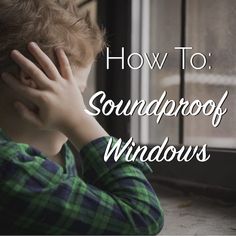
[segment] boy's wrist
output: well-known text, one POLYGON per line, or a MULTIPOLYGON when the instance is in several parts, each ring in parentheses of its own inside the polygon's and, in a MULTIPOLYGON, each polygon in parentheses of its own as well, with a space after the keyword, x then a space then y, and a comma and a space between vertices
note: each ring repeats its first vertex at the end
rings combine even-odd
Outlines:
POLYGON ((84 112, 77 118, 79 119, 71 119, 61 130, 61 132, 65 134, 68 138, 76 147, 80 148, 90 142, 96 139, 104 136, 108 136, 107 132, 103 129, 101 125, 97 122, 95 118, 91 116, 84 112))

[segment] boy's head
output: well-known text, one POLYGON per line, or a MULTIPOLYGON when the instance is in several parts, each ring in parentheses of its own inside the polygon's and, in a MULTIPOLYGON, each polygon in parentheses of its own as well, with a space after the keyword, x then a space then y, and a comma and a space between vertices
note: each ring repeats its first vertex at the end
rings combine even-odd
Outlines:
POLYGON ((62 1, 56 0, 0 0, 0 71, 1 72, 15 66, 9 57, 11 50, 17 49, 29 57, 26 47, 29 42, 33 41, 37 43, 44 52, 56 63, 54 56, 53 49, 55 47, 62 46, 66 53, 72 66, 74 65, 84 67, 93 61, 96 56, 102 49, 104 44, 103 39, 103 34, 99 29, 96 24, 92 24, 88 15, 82 18, 78 13, 75 1, 71 0, 66 0, 62 1))
MULTIPOLYGON (((82 83, 84 85, 88 75, 90 66, 98 53, 104 48, 103 33, 96 24, 92 23, 88 15, 84 17, 80 16, 74 0, 0 0, 0 73, 5 72, 10 72, 20 79, 23 77, 30 77, 30 75, 25 75, 10 58, 10 52, 14 49, 18 50, 27 57, 36 63, 27 50, 28 43, 32 41, 37 43, 44 52, 50 57, 53 62, 57 65, 57 61, 54 54, 54 47, 62 47, 66 53, 76 77, 78 77, 78 84, 82 83)), ((15 95, 10 92, 0 80, 0 113, 1 111, 0 127, 13 130, 21 134, 25 137, 29 137, 29 139, 38 135, 37 142, 40 140, 39 135, 35 133, 38 130, 33 130, 35 135, 32 135, 32 127, 23 120, 19 120, 14 114, 14 109, 11 105, 11 100, 15 100, 15 95)), ((56 132, 48 131, 44 131, 43 135, 45 142, 51 143, 44 137, 48 136, 58 140, 59 145, 66 140, 63 135, 56 132)))

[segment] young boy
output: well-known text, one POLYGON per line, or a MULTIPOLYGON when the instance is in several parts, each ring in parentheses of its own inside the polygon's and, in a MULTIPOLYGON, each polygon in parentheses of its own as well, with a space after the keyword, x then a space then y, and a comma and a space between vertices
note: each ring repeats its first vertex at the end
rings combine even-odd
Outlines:
MULTIPOLYGON (((157 234, 163 226, 163 215, 158 198, 144 174, 150 172, 150 168, 145 164, 137 161, 133 163, 126 162, 122 157, 117 163, 111 157, 108 162, 104 162, 103 157, 108 141, 110 137, 94 118, 85 113, 85 107, 81 93, 85 89, 87 77, 94 59, 103 46, 103 37, 97 26, 92 25, 87 18, 79 18, 73 0, 63 5, 56 1, 50 0, 0 0, 0 70, 1 74, 0 87, 0 234, 157 234), (75 158, 66 143, 68 139, 73 143, 80 153, 83 169, 83 173, 78 173, 75 158)), ((113 138, 113 144, 117 139, 113 138)))

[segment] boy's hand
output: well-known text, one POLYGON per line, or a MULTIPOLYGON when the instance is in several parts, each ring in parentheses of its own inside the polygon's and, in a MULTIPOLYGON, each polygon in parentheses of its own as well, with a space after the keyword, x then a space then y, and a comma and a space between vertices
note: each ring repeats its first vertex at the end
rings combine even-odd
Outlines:
POLYGON ((21 96, 32 102, 37 106, 38 110, 34 111, 30 110, 26 105, 19 101, 16 101, 14 105, 17 110, 22 117, 33 124, 42 129, 55 129, 65 133, 65 131, 76 125, 82 121, 84 116, 86 116, 84 111, 85 107, 82 96, 72 72, 69 62, 65 53, 62 49, 55 49, 60 68, 60 74, 56 67, 47 55, 34 43, 30 43, 28 49, 40 65, 42 69, 41 71, 35 64, 25 57, 18 51, 14 50, 11 54, 11 58, 19 65, 22 70, 34 80, 37 86, 37 89, 24 85, 16 78, 9 74, 3 73, 2 78, 8 86, 21 96))

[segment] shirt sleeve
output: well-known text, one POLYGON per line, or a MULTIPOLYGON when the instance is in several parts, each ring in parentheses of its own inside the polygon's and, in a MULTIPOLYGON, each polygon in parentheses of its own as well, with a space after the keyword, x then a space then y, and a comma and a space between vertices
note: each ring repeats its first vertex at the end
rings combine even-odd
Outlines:
MULTIPOLYGON (((104 162, 103 157, 106 147, 108 143, 109 137, 103 137, 92 142, 85 146, 80 152, 84 168, 84 173, 82 178, 75 176, 71 176, 64 172, 62 167, 48 160, 36 155, 30 156, 22 149, 14 144, 1 146, 0 155, 0 219, 1 229, 6 228, 6 233, 17 234, 109 234, 157 234, 161 229, 163 225, 163 213, 158 198, 143 173, 150 171, 149 165, 136 161, 132 163, 124 161, 124 156, 116 162, 110 158, 108 162, 104 162)), ((113 146, 116 140, 117 139, 113 139, 113 146)))

